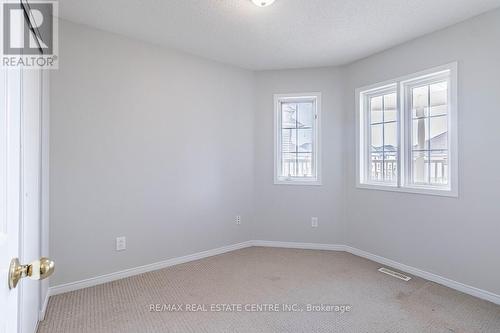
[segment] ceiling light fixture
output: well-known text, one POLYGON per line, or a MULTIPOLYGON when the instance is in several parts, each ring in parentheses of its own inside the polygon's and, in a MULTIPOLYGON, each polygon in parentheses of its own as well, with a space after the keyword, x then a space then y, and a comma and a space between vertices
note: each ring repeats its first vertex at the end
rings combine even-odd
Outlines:
POLYGON ((252 0, 252 1, 256 6, 261 7, 266 7, 272 4, 276 0, 252 0))

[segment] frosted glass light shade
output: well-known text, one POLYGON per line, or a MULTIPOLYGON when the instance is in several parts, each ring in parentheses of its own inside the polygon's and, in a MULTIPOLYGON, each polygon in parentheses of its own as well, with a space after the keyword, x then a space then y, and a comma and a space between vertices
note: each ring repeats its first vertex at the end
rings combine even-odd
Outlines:
POLYGON ((257 6, 261 7, 265 7, 271 5, 276 0, 252 0, 253 3, 257 6))

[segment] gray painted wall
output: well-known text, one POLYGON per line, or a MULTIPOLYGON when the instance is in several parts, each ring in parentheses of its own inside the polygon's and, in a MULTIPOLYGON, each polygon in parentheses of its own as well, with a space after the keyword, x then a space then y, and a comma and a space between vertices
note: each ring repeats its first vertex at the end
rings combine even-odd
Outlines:
POLYGON ((497 10, 340 68, 323 68, 251 73, 65 22, 61 28, 61 69, 51 76, 51 253, 60 268, 51 285, 95 276, 249 239, 345 244, 476 287, 500 294, 499 241, 500 230, 499 215, 500 155, 496 153, 500 143, 498 133, 500 93, 500 14, 497 10), (459 62, 459 84, 460 196, 455 198, 355 189, 355 159, 354 89, 453 61, 459 62), (322 91, 323 103, 322 112, 323 186, 273 185, 273 93, 322 91), (128 251, 114 252, 114 238, 121 235, 128 236, 128 251), (319 216, 319 228, 311 229, 311 216, 319 216), (238 227, 233 223, 236 214, 243 215, 243 225, 238 227))
POLYGON ((347 183, 347 199, 346 242, 357 248, 476 287, 500 294, 500 244, 499 240, 500 230, 500 175, 499 171, 500 155, 497 151, 500 144, 499 128, 500 116, 500 11, 497 10, 436 33, 418 39, 352 64, 345 69, 345 106, 348 149, 346 175, 347 183), (459 198, 450 198, 359 189, 355 189, 355 155, 354 92, 355 88, 419 71, 458 60, 459 130, 459 198))
POLYGON ((500 253, 498 238, 500 234, 499 177, 500 154, 493 153, 500 144, 498 125, 500 118, 500 9, 480 16, 340 68, 326 68, 263 72, 257 74, 257 102, 255 128, 256 219, 253 237, 257 239, 323 243, 342 243, 463 283, 500 294, 500 268, 497 263, 500 253), (460 197, 453 198, 359 189, 355 188, 355 89, 454 61, 459 62, 459 141, 460 197), (324 187, 273 185, 273 154, 272 93, 317 91, 323 92, 323 113, 322 130, 324 187), (317 230, 310 227, 310 216, 320 216, 320 225, 317 230))
POLYGON ((253 208, 253 165, 254 77, 253 73, 67 22, 62 20, 60 27, 60 69, 51 73, 50 171, 50 254, 57 263, 57 273, 52 277, 51 286, 75 281, 247 240, 253 208), (127 251, 115 252, 116 236, 127 236, 127 251), (236 226, 235 215, 242 215, 243 225, 236 226))
POLYGON ((256 76, 255 149, 255 203, 256 207, 253 239, 322 243, 342 243, 342 222, 344 218, 345 199, 343 181, 343 152, 345 145, 342 134, 343 117, 342 102, 342 83, 340 70, 336 68, 318 68, 312 69, 258 72, 256 76), (322 186, 274 185, 274 114, 273 95, 277 93, 306 93, 309 92, 322 92, 321 125, 322 159, 322 186), (311 228, 311 217, 319 217, 319 228, 311 228))

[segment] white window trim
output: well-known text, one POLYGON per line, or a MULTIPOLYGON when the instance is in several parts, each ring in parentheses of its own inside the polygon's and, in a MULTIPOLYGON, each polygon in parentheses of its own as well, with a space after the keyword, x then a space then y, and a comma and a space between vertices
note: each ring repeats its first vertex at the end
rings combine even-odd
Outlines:
POLYGON ((310 92, 308 93, 274 94, 274 184, 277 185, 316 185, 314 186, 322 185, 321 172, 321 166, 322 162, 321 155, 321 92, 310 92), (316 177, 309 180, 304 178, 284 178, 279 176, 279 171, 281 168, 281 158, 280 160, 281 146, 280 130, 281 122, 280 101, 288 99, 292 100, 302 98, 314 98, 316 102, 316 114, 314 127, 313 140, 316 144, 313 149, 313 162, 315 166, 316 177))
POLYGON ((458 63, 454 62, 390 80, 362 87, 355 90, 356 101, 355 105, 356 109, 356 183, 356 188, 431 195, 453 197, 458 197, 458 175, 459 171, 458 158, 458 95, 458 63), (410 163, 407 155, 409 139, 403 140, 403 135, 410 135, 411 131, 405 129, 409 123, 406 108, 400 107, 406 103, 403 91, 408 82, 412 83, 419 79, 445 71, 449 71, 449 85, 448 89, 449 99, 448 128, 449 142, 449 186, 445 188, 429 185, 413 185, 408 180, 410 163), (365 130, 366 125, 363 106, 364 100, 363 96, 371 91, 377 91, 396 86, 398 97, 398 124, 399 128, 398 171, 398 184, 376 183, 366 181, 365 169, 364 164, 366 159, 365 150, 367 140, 365 130))
MULTIPOLYGON (((359 99, 360 105, 363 109, 359 114, 360 118, 360 124, 363 128, 363 131, 361 131, 363 138, 362 137, 363 147, 367 147, 369 143, 368 139, 370 136, 370 125, 369 119, 365 119, 366 115, 364 111, 368 108, 366 101, 371 97, 389 94, 389 93, 398 92, 396 83, 389 83, 391 84, 380 86, 376 86, 375 88, 364 90, 360 93, 359 99)), ((368 184, 378 186, 397 186, 397 184, 393 184, 368 180, 368 171, 364 166, 362 171, 360 168, 360 174, 363 180, 362 184, 368 184)), ((364 162, 370 160, 369 156, 370 152, 364 148, 359 157, 362 161, 361 167, 366 163, 364 162)), ((399 113, 397 113, 398 121, 399 123, 399 113)), ((396 108, 399 110, 399 103, 396 108)), ((398 151, 398 161, 399 159, 399 149, 398 151)), ((398 142, 400 141, 398 136, 398 142)))

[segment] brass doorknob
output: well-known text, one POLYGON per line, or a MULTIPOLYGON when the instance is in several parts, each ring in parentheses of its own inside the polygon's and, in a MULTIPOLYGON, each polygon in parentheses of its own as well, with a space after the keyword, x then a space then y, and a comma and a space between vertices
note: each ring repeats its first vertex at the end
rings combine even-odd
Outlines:
POLYGON ((12 289, 16 287, 18 283, 21 278, 28 277, 34 280, 41 280, 46 278, 50 276, 54 272, 55 266, 54 261, 44 257, 41 258, 27 265, 21 265, 18 258, 15 258, 11 260, 9 272, 9 288, 12 289))

